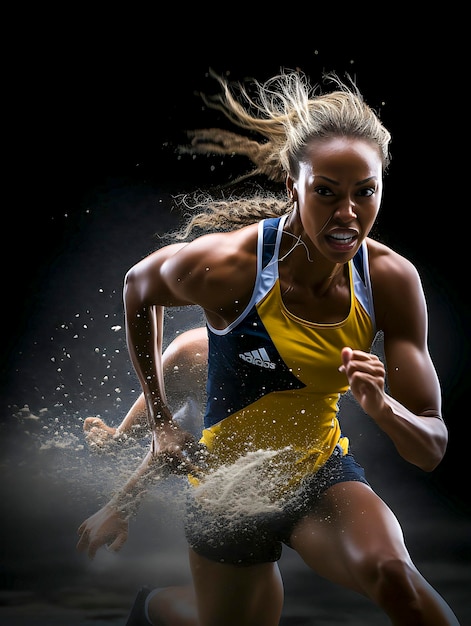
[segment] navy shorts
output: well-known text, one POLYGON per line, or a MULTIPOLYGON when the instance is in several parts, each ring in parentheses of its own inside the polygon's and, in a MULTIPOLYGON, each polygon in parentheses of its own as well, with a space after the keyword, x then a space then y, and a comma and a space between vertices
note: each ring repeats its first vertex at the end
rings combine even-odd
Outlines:
POLYGON ((216 514, 200 506, 190 493, 185 524, 185 534, 190 547, 200 555, 217 562, 240 565, 251 565, 280 560, 283 544, 290 545, 290 538, 296 524, 314 509, 322 493, 330 487, 338 483, 350 481, 357 481, 369 484, 365 477, 364 469, 356 462, 352 454, 342 455, 337 447, 330 459, 315 474, 303 480, 298 490, 277 511, 249 516, 245 515, 235 520, 232 515, 216 514))

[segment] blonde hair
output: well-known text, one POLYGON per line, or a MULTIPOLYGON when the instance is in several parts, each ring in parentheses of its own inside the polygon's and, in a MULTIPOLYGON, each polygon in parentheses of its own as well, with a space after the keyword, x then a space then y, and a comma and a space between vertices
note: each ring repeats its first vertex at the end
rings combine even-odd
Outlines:
MULTIPOLYGON (((391 136, 373 109, 367 105, 353 80, 344 83, 335 73, 326 74, 323 79, 334 84, 334 90, 322 92, 319 84, 311 86, 306 76, 298 71, 284 71, 263 83, 253 80, 254 97, 250 95, 245 85, 241 83, 231 85, 222 77, 210 71, 221 87, 221 91, 215 95, 200 94, 205 104, 210 108, 221 111, 233 124, 263 138, 261 142, 244 135, 217 128, 210 128, 189 131, 190 145, 180 148, 182 152, 231 155, 235 154, 247 156, 256 166, 249 173, 239 177, 232 184, 261 174, 275 183, 285 183, 287 175, 297 179, 306 148, 312 140, 339 136, 363 139, 377 146, 385 172, 390 162, 389 147, 391 136)), ((181 204, 186 210, 187 222, 175 236, 180 239, 188 238, 194 229, 211 230, 237 228, 264 218, 282 215, 292 209, 291 202, 274 193, 259 193, 246 197, 231 197, 221 200, 213 200, 208 194, 193 198, 192 203, 186 196, 181 204)))

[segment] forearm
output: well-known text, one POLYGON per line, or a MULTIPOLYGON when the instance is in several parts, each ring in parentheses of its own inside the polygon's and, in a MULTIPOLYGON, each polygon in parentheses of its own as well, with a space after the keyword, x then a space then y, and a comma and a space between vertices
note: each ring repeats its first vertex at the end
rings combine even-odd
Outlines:
POLYGON ((116 430, 116 436, 123 434, 127 434, 131 432, 148 433, 148 423, 146 406, 143 394, 140 394, 138 398, 131 407, 116 430))
POLYGON ((126 337, 129 354, 135 370, 140 382, 146 407, 147 418, 151 429, 162 424, 162 422, 171 420, 171 415, 167 408, 167 402, 164 385, 162 360, 163 328, 163 307, 148 304, 142 295, 139 279, 131 273, 126 276, 124 295, 124 299, 126 323, 126 337))
POLYGON ((153 453, 149 450, 141 464, 124 486, 117 491, 107 504, 118 511, 123 519, 127 519, 136 514, 144 497, 147 493, 149 486, 156 481, 168 475, 162 462, 159 462, 153 453))
POLYGON ((448 439, 448 434, 446 426, 438 414, 422 415, 418 416, 414 414, 393 398, 386 394, 386 401, 381 413, 373 417, 379 427, 390 437, 399 453, 405 460, 419 467, 425 471, 433 471, 442 460, 446 450, 448 439))

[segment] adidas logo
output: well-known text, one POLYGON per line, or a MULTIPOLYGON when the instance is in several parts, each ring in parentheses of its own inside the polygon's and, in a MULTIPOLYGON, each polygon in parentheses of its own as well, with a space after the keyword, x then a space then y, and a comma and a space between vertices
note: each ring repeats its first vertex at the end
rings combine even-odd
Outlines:
POLYGON ((264 347, 259 349, 250 351, 238 354, 240 358, 248 363, 261 367, 269 369, 275 369, 276 365, 270 359, 264 347))

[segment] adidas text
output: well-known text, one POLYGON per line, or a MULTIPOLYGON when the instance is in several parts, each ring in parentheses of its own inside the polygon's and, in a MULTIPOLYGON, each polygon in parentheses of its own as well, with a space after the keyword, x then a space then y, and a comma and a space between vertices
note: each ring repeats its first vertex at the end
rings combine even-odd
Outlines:
POLYGON ((270 359, 264 347, 259 349, 238 354, 240 358, 248 363, 261 367, 269 369, 275 369, 276 365, 270 359))

